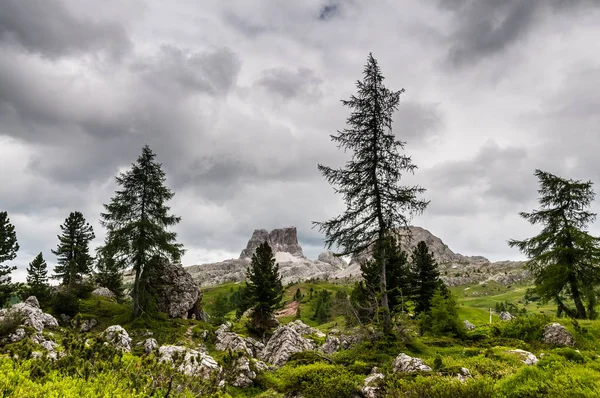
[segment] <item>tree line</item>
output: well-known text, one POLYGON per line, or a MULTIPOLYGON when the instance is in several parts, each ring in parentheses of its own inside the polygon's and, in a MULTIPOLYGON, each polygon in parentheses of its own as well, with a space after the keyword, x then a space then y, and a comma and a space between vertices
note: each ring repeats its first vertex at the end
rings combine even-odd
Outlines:
MULTIPOLYGON (((402 176, 418 170, 411 158, 403 153, 406 144, 392 130, 393 115, 398 108, 404 89, 396 91, 387 88, 378 63, 370 53, 363 71, 363 79, 356 82, 357 93, 341 103, 351 109, 345 128, 331 135, 331 141, 352 156, 343 167, 335 168, 319 164, 318 169, 344 201, 346 211, 328 220, 312 222, 324 234, 326 247, 336 249, 338 255, 357 255, 371 250, 373 260, 360 264, 363 280, 354 292, 354 302, 362 316, 379 320, 384 331, 390 332, 395 314, 405 312, 405 300, 413 301, 415 314, 431 315, 434 304, 447 303, 451 306, 453 298, 440 280, 433 259, 426 246, 419 243, 411 254, 411 260, 400 248, 402 239, 410 239, 408 227, 413 217, 424 212, 430 202, 420 197, 427 191, 419 185, 401 185, 402 176)), ((54 254, 58 264, 52 275, 67 293, 76 296, 88 280, 106 287, 119 297, 123 294, 122 271, 127 268, 133 269, 134 279, 132 292, 134 317, 151 308, 153 297, 147 283, 154 262, 158 257, 178 262, 185 251, 171 228, 182 219, 172 214, 168 203, 175 193, 166 186, 166 176, 153 151, 146 145, 131 169, 116 176, 117 190, 100 215, 100 223, 106 230, 104 242, 92 256, 88 246, 95 237, 93 229, 80 212, 72 212, 63 222, 54 254)), ((510 240, 509 244, 529 256, 526 266, 535 278, 536 291, 542 299, 556 301, 558 313, 577 318, 595 318, 600 272, 600 239, 586 231, 597 215, 589 211, 595 196, 591 182, 565 179, 537 169, 534 174, 539 178, 540 209, 519 214, 531 223, 543 227, 539 235, 523 240, 510 240)), ((271 249, 265 242, 254 255, 247 275, 248 293, 245 299, 254 309, 253 318, 259 330, 268 324, 273 309, 281 299, 280 280, 271 249)), ((5 305, 16 289, 9 276, 16 267, 6 264, 15 259, 19 249, 14 228, 5 211, 0 213, 0 305, 5 305)), ((50 292, 45 260, 40 252, 28 266, 27 292, 43 297, 50 292)))

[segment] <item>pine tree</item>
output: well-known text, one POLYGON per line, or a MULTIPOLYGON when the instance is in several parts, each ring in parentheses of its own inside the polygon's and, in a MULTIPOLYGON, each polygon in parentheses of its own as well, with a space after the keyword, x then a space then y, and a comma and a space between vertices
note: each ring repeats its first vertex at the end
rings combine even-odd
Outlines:
POLYGON ((89 242, 95 238, 92 226, 87 222, 81 212, 76 211, 71 213, 60 227, 62 232, 58 237, 59 242, 56 249, 51 252, 56 255, 58 259, 58 264, 54 269, 53 279, 61 279, 61 284, 67 286, 70 291, 82 281, 84 276, 90 273, 92 269, 93 258, 89 253, 89 242))
POLYGON ((182 244, 176 242, 177 233, 167 230, 179 222, 182 218, 169 214, 170 208, 165 203, 173 198, 174 193, 165 186, 166 177, 161 164, 155 161, 156 156, 147 144, 145 145, 140 156, 130 170, 117 176, 116 181, 120 188, 110 202, 104 206, 106 212, 101 214, 101 223, 107 230, 106 242, 107 252, 112 254, 115 264, 120 270, 131 266, 135 274, 133 290, 134 316, 139 316, 149 305, 148 300, 152 299, 147 292, 146 282, 156 257, 162 257, 174 262, 179 261, 184 252, 182 244))
POLYGON ((283 288, 279 271, 279 266, 276 262, 271 248, 267 242, 263 242, 256 250, 252 257, 251 264, 246 274, 247 282, 247 291, 248 297, 254 309, 251 321, 254 329, 261 333, 265 332, 272 327, 272 317, 274 310, 279 304, 283 295, 283 288))
POLYGON ((431 306, 431 302, 436 290, 440 288, 442 284, 439 271, 435 260, 432 253, 430 253, 428 247, 424 241, 420 241, 413 250, 412 255, 412 261, 414 289, 415 313, 418 314, 424 312, 428 312, 431 306))
POLYGON ((30 297, 32 295, 36 297, 40 303, 45 302, 49 297, 49 287, 47 273, 47 265, 44 259, 41 251, 29 265, 27 269, 27 275, 26 279, 28 287, 27 289, 27 293, 30 297))
POLYGON ((95 275, 95 281, 99 286, 107 288, 116 296, 117 300, 122 300, 124 291, 123 284, 122 271, 112 254, 107 251, 107 246, 103 246, 99 248, 98 247, 96 259, 97 259, 96 266, 97 272, 95 275))
POLYGON ((10 220, 6 211, 2 211, 0 214, 0 308, 4 306, 11 296, 13 291, 10 274, 17 267, 5 264, 5 262, 15 260, 19 248, 14 227, 10 222, 10 220))
POLYGON ((536 290, 542 298, 555 300, 560 311, 577 318, 584 319, 594 312, 596 297, 595 287, 600 279, 597 265, 600 261, 600 239, 592 236, 585 230, 589 224, 595 220, 596 214, 587 210, 595 197, 591 181, 583 182, 579 180, 565 179, 537 169, 535 173, 540 183, 539 194, 540 209, 534 210, 530 213, 521 212, 519 215, 534 225, 540 224, 544 227, 538 235, 524 240, 509 240, 509 245, 517 248, 529 257, 527 267, 535 278, 536 290), (575 310, 568 307, 562 298, 564 294, 569 294, 574 302, 575 310), (584 301, 588 303, 587 312, 584 301))
MULTIPOLYGON (((314 223, 326 235, 325 243, 329 249, 335 244, 343 249, 341 255, 360 253, 376 242, 382 242, 395 230, 407 227, 411 216, 422 212, 429 203, 416 197, 426 190, 418 186, 409 187, 398 185, 404 172, 413 172, 416 168, 410 158, 398 152, 404 148, 405 143, 396 139, 392 131, 392 117, 398 106, 400 95, 404 90, 392 91, 383 85, 384 78, 376 61, 370 53, 364 72, 364 80, 357 82, 358 95, 341 102, 352 110, 347 122, 348 128, 330 137, 341 149, 352 151, 352 159, 346 163, 345 168, 336 169, 320 164, 318 168, 330 184, 334 185, 336 192, 342 193, 347 208, 345 213, 327 221, 314 223)), ((381 297, 381 306, 384 312, 384 332, 391 330, 386 274, 386 262, 381 263, 379 289, 381 297)))

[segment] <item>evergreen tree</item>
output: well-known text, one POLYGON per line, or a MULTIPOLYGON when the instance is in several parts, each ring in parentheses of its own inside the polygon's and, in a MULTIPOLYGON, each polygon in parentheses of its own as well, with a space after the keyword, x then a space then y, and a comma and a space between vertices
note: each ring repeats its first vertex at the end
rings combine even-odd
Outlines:
POLYGON ((122 271, 115 258, 112 254, 108 252, 108 246, 103 246, 97 249, 97 259, 96 266, 97 272, 95 275, 95 281, 99 286, 107 288, 116 296, 117 300, 122 300, 124 291, 123 284, 122 271))
POLYGON ((539 180, 540 208, 529 213, 521 212, 520 215, 534 225, 540 224, 544 227, 538 235, 524 240, 509 240, 509 245, 517 248, 529 257, 527 267, 535 278, 536 289, 542 298, 556 300, 559 310, 573 317, 584 319, 594 312, 596 297, 595 287, 600 279, 597 265, 600 261, 600 239, 590 235, 585 229, 595 218, 596 214, 588 210, 595 196, 591 181, 584 182, 577 180, 565 179, 537 169, 535 173, 539 180), (561 296, 568 293, 575 304, 575 310, 568 308, 561 296), (588 303, 587 312, 584 302, 588 303))
POLYGON ((251 322, 254 329, 261 333, 263 333, 272 327, 272 317, 274 310, 279 304, 283 295, 283 288, 279 271, 279 267, 276 263, 272 250, 268 243, 264 241, 256 250, 252 257, 251 264, 247 272, 247 294, 254 310, 252 316, 251 322))
POLYGON ((89 242, 95 238, 92 226, 86 221, 82 213, 76 211, 71 213, 60 227, 62 232, 58 237, 59 242, 56 249, 51 252, 56 255, 58 259, 58 264, 54 269, 54 274, 52 278, 61 280, 61 284, 66 286, 71 290, 79 283, 83 280, 83 276, 88 274, 92 271, 93 258, 89 253, 89 242))
POLYGON ((328 321, 330 317, 332 305, 332 295, 327 289, 323 289, 317 294, 316 301, 314 306, 315 312, 312 319, 317 321, 320 324, 324 323, 328 321))
MULTIPOLYGON (((399 153, 406 143, 396 139, 392 131, 392 117, 398 106, 400 95, 404 90, 392 91, 383 85, 384 78, 376 61, 370 53, 364 72, 364 80, 357 82, 358 95, 341 102, 352 110, 347 122, 348 128, 330 137, 339 147, 352 152, 352 159, 346 163, 345 168, 336 169, 319 164, 319 169, 330 184, 334 185, 336 192, 342 193, 347 208, 345 213, 327 221, 315 223, 326 236, 325 244, 329 249, 335 244, 342 248, 341 255, 359 253, 366 249, 376 242, 383 242, 394 230, 407 227, 411 216, 422 212, 429 203, 416 197, 426 190, 418 186, 402 186, 398 184, 404 172, 413 172, 416 168, 410 158, 399 153)), ((384 328, 386 332, 391 330, 386 273, 385 253, 380 271, 379 289, 384 316, 384 328)))
POLYGON ((458 305, 453 295, 448 291, 444 292, 439 288, 435 290, 431 300, 429 312, 420 314, 420 325, 422 330, 430 330, 434 335, 443 336, 454 336, 461 337, 465 334, 464 325, 460 322, 458 314, 458 305))
POLYGON ((424 312, 428 312, 431 306, 431 302, 436 290, 440 288, 443 283, 440 279, 440 274, 435 260, 432 253, 430 253, 428 247, 424 241, 420 241, 413 250, 412 255, 412 268, 414 289, 415 313, 418 314, 424 312))
POLYGON ((15 260, 19 248, 14 227, 10 222, 10 220, 6 211, 2 211, 0 214, 0 308, 4 306, 11 296, 13 291, 10 274, 17 267, 6 264, 4 262, 15 260))
POLYGON ((49 298, 49 287, 47 273, 47 265, 44 259, 41 251, 29 265, 27 269, 27 275, 26 279, 28 287, 27 288, 27 295, 30 296, 32 295, 36 297, 40 303, 47 301, 49 298))

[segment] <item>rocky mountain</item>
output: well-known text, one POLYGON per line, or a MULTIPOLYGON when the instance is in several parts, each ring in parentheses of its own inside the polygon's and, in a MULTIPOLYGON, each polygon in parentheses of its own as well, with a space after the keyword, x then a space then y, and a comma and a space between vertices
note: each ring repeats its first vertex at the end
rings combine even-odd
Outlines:
MULTIPOLYGON (((243 281, 253 253, 260 244, 266 241, 272 246, 284 284, 302 281, 313 278, 341 278, 355 279, 360 277, 360 262, 371 257, 369 250, 359 255, 353 257, 349 265, 342 258, 334 256, 332 252, 321 253, 315 261, 306 258, 298 241, 296 227, 290 227, 267 231, 261 228, 254 231, 246 247, 241 253, 239 258, 226 260, 221 262, 189 266, 185 268, 200 286, 211 286, 229 282, 239 282, 243 281)), ((438 262, 443 279, 451 286, 461 285, 493 280, 503 284, 512 284, 530 277, 523 267, 523 262, 506 261, 492 262, 481 256, 466 256, 454 252, 439 238, 421 227, 411 226, 408 230, 399 232, 402 249, 410 253, 420 240, 425 241, 438 262)))

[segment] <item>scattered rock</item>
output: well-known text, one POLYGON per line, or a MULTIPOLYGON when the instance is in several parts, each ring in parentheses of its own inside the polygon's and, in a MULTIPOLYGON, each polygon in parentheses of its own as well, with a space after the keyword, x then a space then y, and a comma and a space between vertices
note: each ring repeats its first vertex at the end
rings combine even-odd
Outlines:
POLYGON ((159 311, 167 313, 171 318, 198 318, 199 306, 201 299, 201 295, 200 290, 190 274, 185 270, 181 264, 171 264, 167 259, 156 259, 154 262, 153 274, 149 277, 148 285, 152 287, 154 296, 157 298, 157 307, 159 311))
POLYGON ((298 332, 286 325, 278 327, 260 355, 261 359, 276 366, 280 366, 284 365, 293 353, 305 351, 314 349, 313 344, 310 340, 302 337, 298 332))
POLYGON ((149 354, 159 348, 159 346, 157 342, 154 338, 149 338, 143 341, 144 348, 144 352, 147 354, 149 354))
POLYGON ((470 372, 467 368, 462 367, 457 375, 458 380, 465 383, 468 378, 472 378, 472 376, 470 372))
POLYGON ((515 354, 521 357, 521 361, 527 365, 529 366, 536 365, 538 361, 538 359, 533 353, 520 349, 513 349, 515 350, 511 350, 507 351, 508 353, 515 354))
POLYGON ((53 328, 58 326, 58 321, 52 315, 44 313, 40 307, 37 298, 34 296, 30 296, 23 302, 16 304, 6 311, 6 315, 16 312, 19 312, 23 314, 25 318, 24 325, 30 326, 39 332, 43 331, 45 327, 53 328))
POLYGON ((566 346, 571 347, 575 346, 575 340, 571 333, 563 326, 558 323, 554 323, 547 325, 544 329, 542 341, 547 344, 557 346, 566 346))
POLYGON ((473 330, 477 327, 471 323, 467 320, 465 320, 464 323, 465 328, 468 330, 473 330))
POLYGON ((501 311, 499 315, 500 320, 505 321, 509 321, 515 318, 513 315, 506 311, 501 311))
MULTIPOLYGON (((47 352, 48 357, 53 360, 58 359, 58 354, 55 349, 59 346, 57 343, 51 340, 46 339, 42 333, 38 332, 32 336, 31 340, 35 343, 43 347, 47 352)), ((60 353, 63 354, 65 353, 60 353)))
POLYGON ((18 342, 22 340, 26 337, 26 333, 24 329, 22 328, 17 328, 14 333, 12 333, 9 337, 9 341, 12 343, 18 342))
POLYGON ((96 319, 92 318, 93 319, 86 320, 81 324, 80 331, 83 332, 88 332, 97 325, 98 325, 98 321, 96 319))
POLYGON ((365 380, 361 391, 366 398, 378 398, 380 389, 385 377, 379 370, 377 367, 374 367, 371 372, 369 376, 365 380))
POLYGON ((111 299, 115 299, 116 297, 116 295, 106 287, 98 287, 92 291, 92 294, 95 295, 106 297, 111 299))
POLYGON ((195 350, 179 346, 168 345, 159 347, 159 361, 174 363, 178 371, 184 374, 198 376, 207 379, 214 373, 220 373, 221 369, 217 362, 210 356, 195 350))
POLYGON ((292 322, 287 325, 294 330, 302 336, 307 335, 314 335, 317 337, 325 337, 326 335, 322 332, 319 330, 315 328, 313 328, 305 324, 299 319, 296 319, 298 320, 292 322))
POLYGON ((130 352, 132 339, 129 336, 126 330, 119 325, 114 325, 108 327, 100 336, 108 343, 113 344, 115 348, 128 352, 130 352))
POLYGON ((336 336, 329 334, 331 335, 328 335, 326 340, 324 344, 320 347, 320 351, 326 354, 331 354, 335 352, 339 349, 341 344, 340 339, 336 336))
POLYGON ((421 371, 431 371, 432 369, 428 366, 424 364, 422 360, 418 358, 414 358, 404 353, 400 353, 395 359, 393 363, 393 373, 402 372, 407 373, 421 371))
MULTIPOLYGON (((250 356, 254 356, 253 347, 249 347, 246 340, 234 332, 226 331, 220 328, 216 334, 216 338, 215 349, 219 351, 241 351, 250 356)), ((228 328, 225 330, 229 330, 228 328)))

